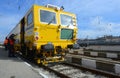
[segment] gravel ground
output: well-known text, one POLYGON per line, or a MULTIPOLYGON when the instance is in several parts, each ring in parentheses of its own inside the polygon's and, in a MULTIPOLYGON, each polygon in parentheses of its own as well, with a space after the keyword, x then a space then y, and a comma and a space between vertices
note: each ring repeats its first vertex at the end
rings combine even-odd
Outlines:
POLYGON ((56 66, 52 66, 51 69, 53 69, 67 75, 68 76, 72 78, 108 78, 103 76, 92 74, 92 73, 87 71, 85 72, 82 71, 82 70, 68 66, 64 65, 54 65, 56 66))

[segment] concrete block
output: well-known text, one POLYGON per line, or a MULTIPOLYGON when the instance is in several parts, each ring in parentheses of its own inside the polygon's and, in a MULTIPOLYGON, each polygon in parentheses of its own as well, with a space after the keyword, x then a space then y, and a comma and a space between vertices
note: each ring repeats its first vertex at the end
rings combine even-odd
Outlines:
POLYGON ((90 55, 93 56, 98 56, 98 52, 90 52, 90 55))
POLYGON ((115 72, 116 74, 120 74, 120 64, 115 64, 115 72))
POLYGON ((83 56, 84 52, 82 51, 80 52, 78 52, 78 54, 82 54, 83 56))
POLYGON ((82 58, 82 66, 93 68, 96 68, 96 60, 93 60, 82 58))
POLYGON ((107 57, 112 58, 118 58, 118 57, 117 53, 107 53, 107 55, 106 53, 107 57))
POLYGON ((74 53, 73 49, 72 49, 68 51, 70 52, 68 53, 74 53))
POLYGON ((114 64, 102 62, 98 62, 97 60, 96 64, 96 68, 104 71, 113 72, 114 74, 114 64))

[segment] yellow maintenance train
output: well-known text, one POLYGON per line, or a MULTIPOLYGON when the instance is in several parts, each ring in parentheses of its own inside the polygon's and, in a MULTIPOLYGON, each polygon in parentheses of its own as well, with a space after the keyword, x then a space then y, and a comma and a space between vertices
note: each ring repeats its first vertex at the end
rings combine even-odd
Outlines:
POLYGON ((47 64, 51 62, 59 62, 64 61, 65 52, 66 52, 68 48, 77 48, 76 43, 77 26, 76 22, 76 18, 75 14, 74 14, 67 12, 64 11, 63 7, 60 8, 56 6, 48 4, 49 5, 44 6, 34 5, 32 7, 20 21, 15 27, 8 35, 8 38, 11 34, 15 34, 15 50, 21 52, 22 55, 31 59, 33 59, 39 64, 47 64))

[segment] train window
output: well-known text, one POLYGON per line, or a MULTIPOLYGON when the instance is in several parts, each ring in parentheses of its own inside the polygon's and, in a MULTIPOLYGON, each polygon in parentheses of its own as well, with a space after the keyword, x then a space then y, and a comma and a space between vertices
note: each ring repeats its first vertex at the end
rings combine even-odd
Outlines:
POLYGON ((31 24, 33 21, 33 12, 30 12, 27 17, 27 25, 31 24))
POLYGON ((62 14, 60 15, 61 21, 61 25, 68 26, 73 26, 73 24, 72 17, 64 14, 62 14))
POLYGON ((56 13, 48 11, 42 10, 40 10, 40 21, 43 22, 50 24, 56 24, 56 13))

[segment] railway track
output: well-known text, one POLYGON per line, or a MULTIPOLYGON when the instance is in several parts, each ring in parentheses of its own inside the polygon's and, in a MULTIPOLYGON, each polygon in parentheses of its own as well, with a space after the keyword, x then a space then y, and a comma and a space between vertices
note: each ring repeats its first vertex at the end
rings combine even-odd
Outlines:
MULTIPOLYGON (((90 74, 92 73, 87 71, 86 73, 84 72, 82 72, 82 70, 77 68, 77 67, 69 65, 68 66, 65 62, 64 64, 55 65, 50 67, 43 67, 46 69, 50 71, 54 72, 61 78, 98 78, 94 76, 96 75, 95 74, 93 75, 94 74, 90 74)), ((108 77, 101 76, 101 78, 106 78, 108 77)))
POLYGON ((34 69, 33 67, 36 65, 37 66, 39 66, 30 61, 24 58, 19 55, 16 55, 27 62, 33 66, 32 69, 33 70, 39 73, 39 74, 45 76, 42 78, 119 78, 120 76, 119 76, 109 73, 102 71, 97 70, 88 68, 74 64, 70 63, 61 63, 48 66, 45 66, 41 65, 37 68, 34 69), (47 75, 46 73, 47 71, 47 75), (40 71, 42 72, 39 72, 40 71))
POLYGON ((99 58, 107 60, 115 61, 118 62, 116 61, 120 62, 120 58, 114 58, 102 57, 89 55, 80 54, 72 53, 67 53, 70 54, 75 55, 86 56, 84 57, 88 56, 87 57, 95 58, 99 58))
POLYGON ((116 75, 120 76, 120 61, 115 61, 108 59, 100 58, 96 58, 85 56, 75 55, 71 54, 67 54, 66 59, 66 60, 68 63, 72 63, 84 66, 85 67, 89 67, 90 68, 99 70, 104 71, 115 74, 116 75))
POLYGON ((104 51, 97 51, 99 50, 95 51, 84 50, 80 49, 76 50, 71 49, 71 51, 70 49, 68 53, 78 55, 82 55, 86 56, 93 57, 106 58, 118 61, 120 61, 120 53, 118 52, 104 51))
POLYGON ((57 77, 58 76, 61 78, 119 78, 120 76, 119 76, 106 72, 93 69, 87 68, 73 64, 67 63, 60 63, 62 64, 58 64, 50 67, 44 66, 43 67, 44 69, 54 72, 56 75, 57 73, 57 77))

